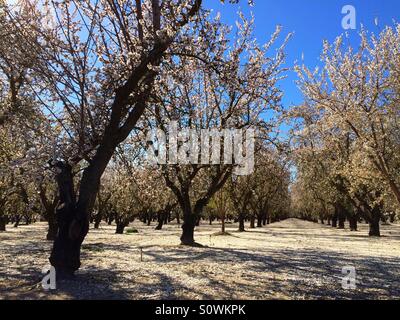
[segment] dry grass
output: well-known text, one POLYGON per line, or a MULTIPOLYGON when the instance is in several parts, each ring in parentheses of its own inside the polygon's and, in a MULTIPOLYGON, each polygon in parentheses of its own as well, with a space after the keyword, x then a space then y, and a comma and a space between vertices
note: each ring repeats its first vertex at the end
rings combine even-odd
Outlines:
POLYGON ((165 226, 160 232, 136 222, 131 226, 138 229, 139 233, 116 235, 112 226, 102 225, 99 230, 91 230, 83 246, 82 255, 82 266, 74 280, 61 281, 55 291, 44 291, 40 286, 41 271, 47 264, 51 243, 44 240, 46 224, 42 223, 16 228, 9 227, 7 232, 0 233, 0 298, 5 299, 338 299, 377 299, 400 298, 400 225, 382 226, 383 238, 368 238, 366 225, 362 225, 357 233, 292 219, 268 226, 238 234, 236 225, 226 225, 229 236, 214 236, 219 230, 219 226, 202 225, 196 229, 196 241, 204 245, 201 249, 179 246, 180 227, 175 224, 165 226), (345 290, 341 289, 342 266, 355 266, 357 271, 357 290, 345 290), (139 260, 142 249, 143 261, 139 260))

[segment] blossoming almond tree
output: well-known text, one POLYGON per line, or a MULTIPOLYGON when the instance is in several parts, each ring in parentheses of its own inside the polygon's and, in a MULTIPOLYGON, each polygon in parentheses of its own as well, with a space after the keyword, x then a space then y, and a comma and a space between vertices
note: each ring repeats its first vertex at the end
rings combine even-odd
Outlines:
POLYGON ((202 5, 202 0, 183 0, 163 1, 159 0, 131 1, 124 0, 74 1, 54 1, 42 1, 35 6, 31 1, 22 1, 34 18, 30 21, 24 20, 11 9, 6 14, 16 27, 16 34, 29 44, 29 50, 39 57, 39 61, 32 67, 35 73, 34 83, 38 97, 49 116, 54 117, 64 129, 61 152, 53 163, 57 176, 61 205, 58 210, 59 230, 50 259, 51 264, 57 269, 59 276, 71 274, 80 267, 80 247, 88 231, 88 218, 93 207, 100 183, 100 179, 117 146, 127 138, 145 110, 159 73, 157 69, 167 55, 181 52, 190 41, 191 30, 203 28, 196 20, 202 5), (83 165, 83 172, 79 179, 79 191, 75 191, 73 177, 73 166, 83 165))
POLYGON ((362 163, 365 175, 371 170, 379 174, 384 183, 400 203, 400 182, 398 173, 399 153, 398 135, 399 127, 399 95, 398 86, 400 41, 400 24, 392 27, 386 27, 379 35, 369 34, 365 29, 360 33, 361 43, 359 50, 355 51, 351 48, 345 49, 343 43, 343 37, 338 37, 333 45, 325 42, 322 57, 323 69, 312 72, 305 67, 298 68, 300 79, 300 86, 308 103, 315 105, 317 113, 322 112, 325 127, 334 129, 338 132, 348 132, 354 142, 359 164, 362 163))
MULTIPOLYGON (((196 45, 176 58, 168 60, 158 88, 153 115, 148 122, 160 128, 165 132, 169 132, 168 125, 172 122, 176 122, 178 131, 191 129, 198 132, 198 137, 191 140, 199 142, 200 130, 213 130, 219 134, 225 129, 257 129, 261 139, 267 137, 275 128, 275 120, 268 120, 267 111, 271 119, 273 114, 279 112, 281 94, 276 84, 283 75, 284 47, 286 40, 273 57, 268 56, 268 51, 275 42, 280 32, 280 28, 273 34, 270 41, 263 46, 257 44, 252 34, 253 22, 241 16, 241 21, 238 25, 237 36, 231 47, 228 39, 229 29, 220 22, 219 17, 204 22, 206 34, 199 33, 196 45)), ((182 210, 184 221, 182 227, 181 243, 187 245, 196 245, 194 238, 194 228, 202 212, 214 194, 220 190, 231 176, 235 164, 224 164, 222 146, 228 149, 229 141, 225 141, 213 150, 201 155, 195 152, 191 156, 186 148, 189 144, 190 134, 178 138, 180 146, 176 152, 185 158, 185 163, 171 164, 162 164, 162 169, 167 186, 172 190, 182 210), (203 157, 210 159, 210 154, 218 154, 222 157, 217 161, 213 158, 211 166, 203 157)), ((169 161, 175 157, 169 154, 169 161)), ((246 153, 251 153, 250 148, 246 153)))

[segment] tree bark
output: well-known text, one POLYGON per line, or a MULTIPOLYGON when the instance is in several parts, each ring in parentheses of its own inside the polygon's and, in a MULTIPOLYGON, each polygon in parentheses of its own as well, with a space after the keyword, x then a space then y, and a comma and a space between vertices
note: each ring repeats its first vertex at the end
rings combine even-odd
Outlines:
POLYGON ((19 214, 16 218, 15 222, 13 226, 15 228, 17 228, 19 225, 22 218, 19 214))
POLYGON ((47 214, 48 226, 48 231, 46 236, 46 240, 52 241, 56 239, 58 230, 57 220, 56 219, 54 211, 53 213, 49 213, 47 214))
POLYGON ((165 221, 165 217, 163 217, 168 215, 164 212, 159 212, 158 214, 157 212, 157 217, 158 223, 155 229, 156 230, 161 230, 163 225, 165 221))
POLYGON ((380 220, 382 215, 381 212, 381 208, 378 206, 376 206, 372 211, 372 216, 370 221, 369 222, 369 236, 381 237, 380 236, 380 220))
POLYGON ((70 276, 80 267, 80 253, 81 245, 89 229, 88 215, 76 208, 76 202, 73 184, 72 169, 70 165, 59 162, 56 166, 58 170, 56 178, 58 184, 60 199, 60 203, 56 210, 57 219, 57 223, 59 227, 59 231, 53 245, 50 260, 51 265, 55 267, 57 273, 57 277, 70 276))
POLYGON ((226 220, 225 214, 222 214, 221 219, 221 231, 224 235, 225 231, 225 218, 226 220))
POLYGON ((180 238, 181 242, 181 244, 191 246, 195 244, 194 237, 194 231, 197 219, 193 214, 189 213, 184 215, 184 221, 182 225, 182 234, 180 238))
POLYGON ((357 223, 358 217, 354 214, 350 216, 349 219, 350 231, 357 231, 357 223))
POLYGON ((239 227, 238 231, 240 232, 244 232, 245 230, 244 218, 244 214, 240 213, 238 217, 239 227))
POLYGON ((345 218, 343 216, 339 216, 338 223, 339 221, 338 225, 338 229, 344 229, 345 227, 345 218))
POLYGON ((125 222, 119 222, 118 224, 117 222, 116 230, 116 234, 123 234, 124 232, 124 230, 127 225, 125 222))
POLYGON ((257 217, 257 226, 258 228, 262 227, 262 216, 261 215, 257 217))
POLYGON ((99 229, 99 226, 101 222, 102 218, 102 213, 99 209, 99 211, 96 215, 94 219, 94 229, 99 229))
POLYGON ((7 218, 1 215, 0 216, 0 231, 6 231, 7 218))
POLYGON ((338 215, 337 217, 336 211, 332 218, 332 227, 335 228, 337 227, 338 215))
POLYGON ((250 218, 250 228, 253 229, 255 228, 255 217, 253 214, 250 218))

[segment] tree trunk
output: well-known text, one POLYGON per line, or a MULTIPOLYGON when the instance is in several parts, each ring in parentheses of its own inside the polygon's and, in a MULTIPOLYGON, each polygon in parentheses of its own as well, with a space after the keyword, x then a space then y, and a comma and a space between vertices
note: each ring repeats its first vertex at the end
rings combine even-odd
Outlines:
POLYGON ((210 215, 209 220, 209 225, 213 225, 212 224, 213 219, 210 215))
POLYGON ((147 216, 147 226, 150 226, 151 225, 152 217, 152 213, 148 213, 147 216))
POLYGON ((116 234, 123 234, 124 232, 124 230, 127 225, 125 222, 118 222, 116 228, 116 234))
POLYGON ((19 226, 20 222, 22 217, 18 215, 16 218, 15 222, 13 227, 16 228, 19 226))
POLYGON ((46 236, 46 240, 50 240, 52 241, 56 239, 58 230, 58 227, 56 219, 55 214, 54 212, 50 213, 47 213, 48 227, 48 231, 46 236))
POLYGON ((99 210, 94 219, 94 229, 99 229, 99 226, 101 222, 102 218, 102 212, 99 210))
POLYGON ((352 214, 349 218, 350 231, 357 231, 357 222, 358 218, 357 216, 353 214, 353 216, 352 214))
POLYGON ((380 237, 380 231, 379 220, 371 220, 369 224, 369 236, 373 236, 380 237))
POLYGON ((163 218, 164 220, 164 224, 168 224, 169 222, 169 217, 170 213, 171 212, 168 211, 164 212, 163 218))
POLYGON ((6 231, 7 218, 1 215, 0 216, 0 231, 6 231))
POLYGON ((334 228, 338 227, 337 226, 338 217, 336 213, 335 213, 332 218, 332 227, 334 228))
POLYGON ((262 222, 263 226, 266 226, 267 222, 267 215, 264 215, 263 217, 263 221, 262 222))
POLYGON ((224 235, 225 231, 225 215, 224 213, 221 217, 221 231, 224 235))
POLYGON ((250 218, 250 228, 253 229, 255 228, 255 217, 253 214, 250 218))
POLYGON ((164 214, 165 216, 166 214, 162 212, 157 213, 158 223, 155 229, 156 230, 161 230, 165 220, 164 214))
POLYGON ((258 216, 257 219, 257 227, 262 227, 262 216, 258 216))
POLYGON ((191 246, 195 244, 194 237, 194 231, 196 223, 197 218, 192 214, 188 213, 184 215, 184 221, 182 225, 182 234, 180 239, 182 245, 187 245, 191 246))
POLYGON ((80 255, 81 245, 89 229, 89 224, 87 211, 85 212, 84 208, 78 208, 76 202, 73 184, 72 169, 70 165, 62 163, 57 163, 58 172, 56 177, 58 185, 60 197, 59 205, 56 210, 57 222, 59 229, 57 236, 54 242, 50 258, 51 265, 55 267, 57 273, 57 277, 70 276, 80 267, 80 255))
POLYGON ((338 228, 340 229, 344 229, 345 227, 345 209, 342 204, 338 203, 336 203, 335 206, 335 214, 337 218, 338 224, 338 228))
POLYGON ((338 229, 344 229, 345 227, 345 218, 342 216, 340 216, 338 220, 339 224, 338 222, 338 229))
POLYGON ((238 231, 240 232, 244 232, 245 230, 244 218, 244 214, 239 214, 238 220, 239 224, 239 228, 238 231))
POLYGON ((369 222, 369 236, 373 236, 380 237, 380 220, 382 215, 380 206, 375 206, 375 207, 372 211, 372 216, 370 221, 369 222))

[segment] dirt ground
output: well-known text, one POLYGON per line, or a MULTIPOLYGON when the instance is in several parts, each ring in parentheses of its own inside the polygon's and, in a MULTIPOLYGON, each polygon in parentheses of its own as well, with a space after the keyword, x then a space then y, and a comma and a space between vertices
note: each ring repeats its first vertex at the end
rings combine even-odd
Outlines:
POLYGON ((400 225, 382 225, 382 238, 368 238, 368 225, 360 225, 360 231, 339 230, 323 225, 292 219, 241 233, 237 232, 237 225, 229 224, 226 229, 232 235, 220 236, 213 235, 221 228, 217 223, 211 226, 204 224, 196 229, 195 239, 205 247, 198 248, 179 246, 180 227, 175 224, 166 225, 162 231, 155 231, 154 226, 148 227, 139 222, 133 224, 139 233, 115 235, 115 227, 102 224, 99 230, 91 229, 83 245, 82 256, 82 266, 74 279, 59 281, 56 290, 45 291, 41 285, 42 269, 48 265, 51 242, 45 241, 46 223, 42 223, 14 228, 9 224, 7 231, 0 234, 0 299, 381 299, 400 298, 400 225), (342 289, 342 267, 356 267, 356 289, 342 289))

